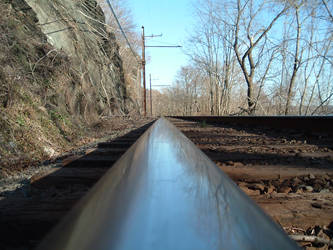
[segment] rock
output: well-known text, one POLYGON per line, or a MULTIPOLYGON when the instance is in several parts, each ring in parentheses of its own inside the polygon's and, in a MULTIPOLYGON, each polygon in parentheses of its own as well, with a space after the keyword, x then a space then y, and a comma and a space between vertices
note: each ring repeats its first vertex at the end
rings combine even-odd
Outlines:
POLYGON ((282 186, 287 186, 291 187, 293 185, 293 181, 289 179, 287 179, 283 181, 281 185, 282 186))
POLYGON ((269 187, 265 187, 264 192, 268 194, 271 194, 275 189, 276 188, 272 185, 267 186, 269 187))
POLYGON ((298 188, 295 193, 300 194, 304 193, 303 192, 302 188, 298 188))
POLYGON ((301 189, 301 187, 297 185, 294 185, 290 188, 292 188, 292 192, 295 193, 300 189, 301 189))
POLYGON ((313 187, 311 186, 306 186, 305 189, 307 192, 313 192, 313 187))
POLYGON ((326 228, 326 229, 331 231, 333 235, 333 221, 331 221, 327 227, 326 228))
POLYGON ((314 184, 313 188, 314 192, 320 192, 322 188, 323 187, 319 184, 318 183, 314 184))
POLYGON ((309 179, 312 180, 316 178, 313 174, 309 174, 309 179))
POLYGON ((322 189, 319 193, 323 194, 328 193, 330 193, 330 190, 328 189, 322 189))
POLYGON ((321 177, 327 181, 330 181, 331 179, 329 175, 326 174, 321 177))
POLYGON ((329 149, 325 147, 326 148, 323 148, 324 153, 325 152, 329 152, 330 150, 329 149))
MULTIPOLYGON (((326 240, 330 240, 330 238, 325 234, 321 228, 318 229, 320 230, 316 233, 316 237, 317 235, 318 237, 326 240)), ((312 245, 313 246, 317 248, 317 249, 319 248, 323 249, 322 247, 326 246, 325 245, 326 244, 315 242, 313 242, 312 245)), ((325 247, 324 249, 328 249, 329 248, 325 247)))
POLYGON ((226 163, 224 163, 228 166, 233 166, 234 164, 234 162, 232 161, 226 161, 226 163))
POLYGON ((292 184, 294 185, 298 185, 302 183, 302 181, 297 177, 296 177, 292 179, 292 184))
POLYGON ((321 227, 317 225, 310 227, 306 229, 306 235, 310 235, 317 236, 321 229, 321 227))
POLYGON ((282 186, 284 187, 280 187, 278 190, 278 193, 287 193, 291 192, 292 189, 291 188, 287 186, 282 186))
POLYGON ((277 180, 272 180, 271 183, 275 188, 278 188, 280 186, 280 182, 277 180))
POLYGON ((234 162, 234 167, 241 167, 245 165, 241 162, 234 162))
POLYGON ((47 146, 46 145, 43 149, 46 154, 50 157, 53 157, 56 153, 56 151, 52 148, 47 146))
POLYGON ((256 184, 251 184, 247 185, 248 188, 252 190, 259 190, 260 192, 264 192, 265 187, 264 185, 259 183, 254 183, 256 184))
POLYGON ((330 187, 330 183, 331 182, 327 181, 324 186, 325 188, 329 188, 330 187))
POLYGON ((304 243, 306 248, 303 249, 310 250, 318 250, 318 248, 316 247, 309 246, 308 247, 309 243, 304 243))
POLYGON ((317 178, 313 180, 311 180, 312 183, 317 184, 324 186, 326 183, 326 182, 324 178, 317 178))
POLYGON ((329 228, 330 227, 324 226, 323 231, 329 238, 333 238, 333 231, 329 228))
POLYGON ((315 208, 321 209, 322 208, 321 204, 317 203, 312 203, 311 206, 315 208))
POLYGON ((330 240, 330 238, 328 234, 325 232, 328 230, 321 229, 319 233, 318 232, 318 237, 328 240, 330 240))
POLYGON ((260 195, 260 190, 252 190, 244 186, 240 186, 240 187, 244 193, 250 196, 253 195, 260 195))
POLYGON ((237 181, 239 182, 236 182, 239 187, 245 187, 246 185, 246 183, 241 181, 237 181))

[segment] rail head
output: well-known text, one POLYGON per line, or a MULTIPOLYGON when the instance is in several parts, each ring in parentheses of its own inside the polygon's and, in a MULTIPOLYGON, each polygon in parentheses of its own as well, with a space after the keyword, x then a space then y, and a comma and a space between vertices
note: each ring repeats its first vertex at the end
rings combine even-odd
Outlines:
POLYGON ((242 192, 232 180, 225 174, 204 154, 176 128, 163 117, 153 124, 92 189, 41 244, 38 249, 182 249, 299 249, 297 245, 246 195, 242 192))
POLYGON ((191 121, 200 122, 204 121, 208 123, 221 124, 237 124, 243 126, 251 126, 266 127, 278 129, 290 129, 302 131, 313 132, 323 132, 333 134, 333 116, 169 116, 169 118, 173 118, 191 121))

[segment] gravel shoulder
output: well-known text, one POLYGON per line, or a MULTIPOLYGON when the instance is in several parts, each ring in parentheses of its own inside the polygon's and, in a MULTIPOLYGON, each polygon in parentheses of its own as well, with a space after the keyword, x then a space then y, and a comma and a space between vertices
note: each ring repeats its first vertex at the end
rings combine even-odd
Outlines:
POLYGON ((0 178, 0 201, 6 198, 12 197, 19 198, 24 198, 31 197, 30 193, 31 189, 30 185, 32 177, 39 176, 43 176, 62 167, 65 164, 84 156, 95 149, 99 143, 112 140, 122 136, 152 121, 152 119, 134 119, 123 117, 119 117, 116 122, 111 117, 110 120, 104 120, 104 123, 100 125, 100 128, 96 129, 98 132, 94 131, 94 133, 91 137, 82 139, 83 146, 77 147, 69 151, 53 157, 40 164, 34 165, 30 165, 26 167, 17 169, 11 173, 7 172, 5 177, 0 178))

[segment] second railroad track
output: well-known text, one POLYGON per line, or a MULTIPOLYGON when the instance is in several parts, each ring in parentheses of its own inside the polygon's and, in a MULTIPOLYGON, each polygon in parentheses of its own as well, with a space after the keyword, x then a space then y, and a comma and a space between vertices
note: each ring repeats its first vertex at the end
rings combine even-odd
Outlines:
MULTIPOLYGON (((248 195, 289 234, 305 234, 314 236, 329 237, 329 232, 333 233, 333 140, 331 128, 332 119, 326 118, 316 118, 310 122, 305 117, 303 121, 293 122, 292 118, 281 118, 274 123, 268 118, 253 122, 239 119, 224 120, 220 118, 190 117, 169 118, 169 120, 212 160, 219 167, 234 180, 243 191, 248 195)), ((99 143, 96 148, 91 149, 83 155, 59 158, 60 166, 47 172, 33 176, 28 184, 29 188, 29 194, 18 197, 8 197, 0 200, 0 233, 1 237, 0 244, 7 249, 13 249, 24 246, 27 250, 34 248, 41 240, 73 206, 105 173, 149 127, 151 122, 142 127, 114 140, 99 143)), ((310 242, 303 245, 311 246, 310 242)))

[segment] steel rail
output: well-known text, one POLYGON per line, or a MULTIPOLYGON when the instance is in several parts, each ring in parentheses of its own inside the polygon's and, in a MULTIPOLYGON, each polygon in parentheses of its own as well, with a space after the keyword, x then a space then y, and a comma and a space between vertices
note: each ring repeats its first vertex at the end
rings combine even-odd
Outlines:
POLYGON ((292 129, 308 131, 315 131, 324 132, 322 131, 333 133, 333 116, 169 116, 172 118, 181 119, 190 121, 214 123, 219 124, 223 123, 224 124, 238 124, 244 126, 263 126, 280 129, 292 129))
POLYGON ((165 119, 161 118, 152 125, 139 139, 114 165, 79 203, 43 241, 38 249, 81 249, 119 249, 123 250, 140 249, 148 250, 153 249, 189 249, 193 250, 208 249, 299 249, 296 243, 289 238, 280 227, 275 224, 246 194, 203 153, 175 127, 165 119))

